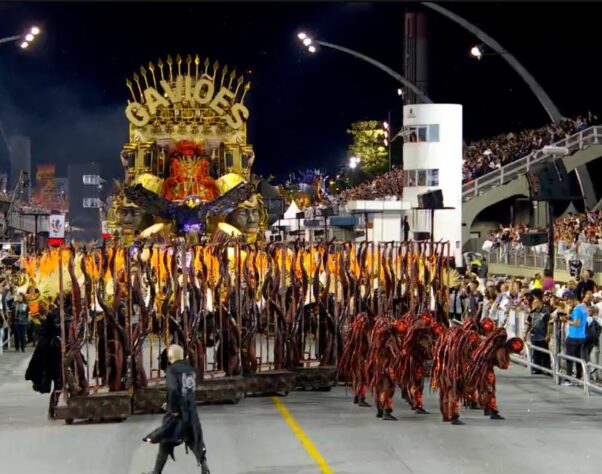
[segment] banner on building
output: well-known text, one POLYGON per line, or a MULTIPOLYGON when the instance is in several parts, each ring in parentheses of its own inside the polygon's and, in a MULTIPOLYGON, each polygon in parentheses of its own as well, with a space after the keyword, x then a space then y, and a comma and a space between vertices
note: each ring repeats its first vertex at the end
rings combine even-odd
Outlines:
POLYGON ((105 239, 109 239, 111 236, 110 230, 109 227, 108 222, 107 220, 103 220, 101 223, 101 238, 105 239))
POLYGON ((55 214, 50 216, 49 229, 49 239, 64 239, 65 233, 65 216, 63 215, 55 214))

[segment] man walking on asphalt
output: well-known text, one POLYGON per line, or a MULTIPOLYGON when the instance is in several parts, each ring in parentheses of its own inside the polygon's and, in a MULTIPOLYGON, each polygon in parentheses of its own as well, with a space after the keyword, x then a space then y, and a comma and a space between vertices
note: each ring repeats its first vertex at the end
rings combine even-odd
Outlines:
POLYGON ((144 438, 145 443, 159 444, 159 449, 154 468, 149 474, 161 474, 169 456, 175 460, 173 451, 176 446, 185 443, 186 448, 193 452, 201 469, 201 474, 210 474, 206 459, 206 452, 201 425, 197 414, 195 394, 196 384, 196 370, 184 361, 184 355, 182 346, 172 344, 168 350, 168 360, 169 366, 166 371, 167 393, 166 413, 163 419, 162 425, 144 438))

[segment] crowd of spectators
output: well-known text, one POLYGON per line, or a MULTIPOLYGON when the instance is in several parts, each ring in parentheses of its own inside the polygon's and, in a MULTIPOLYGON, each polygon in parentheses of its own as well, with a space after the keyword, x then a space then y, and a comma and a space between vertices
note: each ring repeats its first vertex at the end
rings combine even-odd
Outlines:
MULTIPOLYGON (((550 273, 536 274, 533 279, 503 278, 479 278, 474 274, 462 279, 458 286, 450 290, 449 299, 450 317, 454 320, 491 318, 498 326, 503 327, 526 340, 532 345, 553 353, 562 353, 588 361, 597 361, 600 357, 599 343, 602 329, 602 295, 593 279, 593 274, 589 271, 583 271, 577 280, 571 280, 564 285, 557 284, 550 273), (518 313, 519 319, 514 318, 518 313)), ((531 369, 533 374, 551 374, 540 368, 551 369, 551 361, 548 352, 531 349, 531 360, 540 367, 531 369)), ((581 365, 567 361, 564 367, 564 373, 577 379, 583 378, 581 365)), ((575 380, 565 379, 564 385, 572 385, 575 380)))
POLYGON ((466 147, 464 151, 463 178, 464 182, 470 181, 501 167, 511 162, 524 157, 535 151, 568 137, 591 125, 597 118, 590 113, 585 117, 579 116, 572 119, 568 119, 556 124, 552 124, 536 129, 526 129, 516 133, 501 134, 492 138, 475 142, 466 147))
POLYGON ((343 191, 340 197, 343 202, 354 200, 400 200, 403 192, 403 170, 399 169, 394 169, 377 177, 371 181, 365 182, 355 187, 343 191))
MULTIPOLYGON (((512 162, 581 131, 594 123, 598 118, 590 113, 588 115, 564 120, 555 124, 549 124, 544 127, 513 132, 474 142, 465 147, 463 155, 463 182, 468 182, 512 162)), ((403 191, 403 172, 400 168, 394 170, 377 177, 373 180, 343 191, 340 196, 343 202, 354 200, 399 199, 403 191)))
MULTIPOLYGON (((568 215, 557 218, 554 224, 554 235, 556 244, 563 249, 579 244, 602 245, 602 211, 589 211, 585 213, 569 213, 568 215)), ((487 250, 506 243, 515 244, 520 243, 522 235, 537 232, 547 232, 547 228, 535 228, 524 225, 506 227, 500 226, 500 228, 490 233, 488 239, 487 250)))

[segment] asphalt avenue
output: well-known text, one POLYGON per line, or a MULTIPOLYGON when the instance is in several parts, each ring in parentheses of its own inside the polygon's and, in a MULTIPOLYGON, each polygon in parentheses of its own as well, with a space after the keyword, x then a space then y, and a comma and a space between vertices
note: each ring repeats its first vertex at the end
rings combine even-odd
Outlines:
MULTIPOLYGON (((528 473, 593 473, 602 463, 602 396, 585 397, 578 388, 554 386, 547 377, 531 377, 523 367, 514 366, 508 371, 498 373, 498 402, 505 421, 493 421, 483 416, 481 411, 469 410, 462 411, 463 427, 441 423, 436 396, 426 392, 425 406, 432 414, 416 415, 396 396, 394 409, 399 422, 385 422, 376 418, 374 409, 352 405, 350 392, 339 386, 330 392, 295 392, 276 403, 271 397, 247 398, 237 405, 215 405, 199 407, 208 449, 208 457, 212 474, 286 474, 327 473, 348 474, 459 473, 468 474, 521 472, 528 473)), ((15 474, 38 474, 48 472, 67 474, 138 474, 151 470, 157 448, 143 443, 140 438, 160 423, 160 416, 133 416, 123 423, 77 424, 70 426, 46 418, 48 397, 33 392, 23 377, 30 353, 22 355, 9 352, 0 357, 0 471, 15 474)), ((175 464, 170 460, 164 472, 168 474, 197 472, 193 457, 178 447, 175 464)))

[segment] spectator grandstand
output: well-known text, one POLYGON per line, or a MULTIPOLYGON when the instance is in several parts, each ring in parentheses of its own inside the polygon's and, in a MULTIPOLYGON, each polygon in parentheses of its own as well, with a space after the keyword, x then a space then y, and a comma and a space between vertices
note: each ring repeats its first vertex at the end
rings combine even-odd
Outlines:
POLYGON ((597 118, 590 113, 585 117, 579 116, 575 118, 565 120, 557 124, 551 124, 535 129, 526 129, 516 133, 502 134, 492 138, 475 142, 466 147, 464 153, 463 182, 468 182, 503 166, 526 156, 533 152, 567 137, 584 129, 593 124, 597 118))
MULTIPOLYGON (((590 126, 598 119, 589 112, 586 117, 581 116, 565 120, 557 124, 549 124, 543 127, 535 129, 526 129, 515 133, 501 134, 495 137, 474 142, 467 146, 464 151, 463 176, 463 183, 469 182, 479 177, 526 156, 535 151, 572 135, 590 126)), ((343 191, 339 196, 342 202, 353 200, 367 200, 400 199, 403 191, 403 170, 396 169, 377 177, 373 180, 343 191)))

